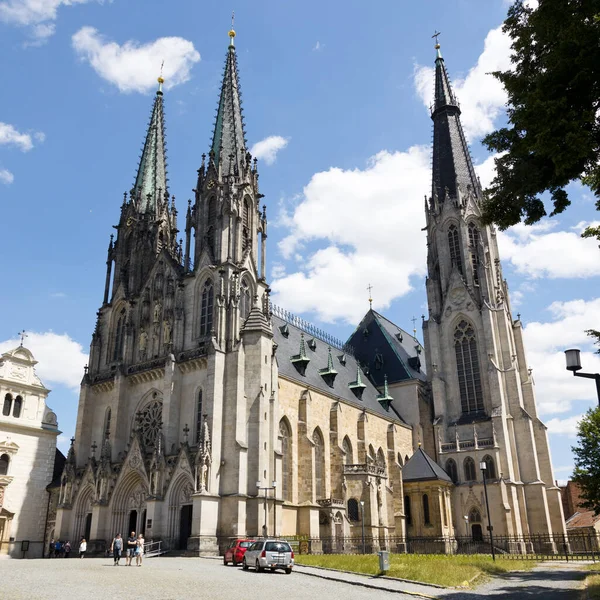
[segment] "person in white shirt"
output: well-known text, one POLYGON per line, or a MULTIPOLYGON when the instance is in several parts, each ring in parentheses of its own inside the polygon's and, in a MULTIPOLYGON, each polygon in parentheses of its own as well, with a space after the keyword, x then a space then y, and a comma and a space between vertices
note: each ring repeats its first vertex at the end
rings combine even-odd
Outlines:
POLYGON ((79 546, 79 552, 80 558, 83 558, 87 550, 87 543, 85 538, 82 538, 82 539, 79 546))

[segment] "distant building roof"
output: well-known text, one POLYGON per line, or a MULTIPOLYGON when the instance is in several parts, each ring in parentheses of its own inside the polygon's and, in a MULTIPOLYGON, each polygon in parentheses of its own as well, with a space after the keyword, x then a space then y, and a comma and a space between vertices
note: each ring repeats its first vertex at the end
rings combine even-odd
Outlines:
POLYGON ((413 481, 440 480, 452 483, 452 481, 448 474, 420 447, 418 449, 406 463, 402 470, 402 478, 405 483, 413 481))
POLYGON ((590 511, 577 512, 572 515, 566 522, 566 529, 588 528, 593 527, 600 519, 600 514, 595 516, 594 511, 590 510, 590 511))
POLYGON ((66 460, 65 456, 57 447, 55 451, 55 456, 53 472, 53 477, 51 482, 46 489, 52 488, 60 486, 60 480, 64 467, 66 460))

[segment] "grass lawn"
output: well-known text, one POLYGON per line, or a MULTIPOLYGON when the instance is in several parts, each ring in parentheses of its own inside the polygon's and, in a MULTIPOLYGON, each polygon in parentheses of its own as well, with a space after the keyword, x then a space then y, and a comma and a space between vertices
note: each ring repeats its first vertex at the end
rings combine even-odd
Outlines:
MULTIPOLYGON (((530 570, 538 563, 530 560, 518 560, 497 558, 493 563, 491 556, 481 555, 434 555, 390 554, 390 569, 385 575, 422 582, 438 584, 445 586, 460 586, 478 576, 483 575, 497 575, 518 570, 530 570)), ((374 575, 379 574, 379 565, 377 555, 303 555, 295 554, 295 563, 309 566, 324 567, 365 574, 374 575)))
POLYGON ((586 585, 588 592, 588 598, 591 600, 600 600, 600 565, 596 563, 596 564, 591 565, 587 568, 592 572, 586 579, 586 585))

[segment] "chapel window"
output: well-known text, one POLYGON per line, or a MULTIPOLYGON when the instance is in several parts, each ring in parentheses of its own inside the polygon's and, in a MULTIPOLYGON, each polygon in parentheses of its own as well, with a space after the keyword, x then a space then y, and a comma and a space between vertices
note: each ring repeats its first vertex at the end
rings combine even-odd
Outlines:
POLYGON ((494 459, 490 456, 486 455, 483 460, 486 465, 486 477, 488 480, 497 478, 496 472, 495 463, 494 459))
POLYGON ((8 454, 2 454, 0 457, 0 475, 7 475, 8 473, 8 469, 10 460, 8 454))
POLYGON ((470 457, 467 457, 464 461, 463 465, 465 481, 476 481, 476 469, 474 460, 470 457))
POLYGON ((358 501, 354 498, 350 498, 347 503, 348 519, 352 522, 356 522, 360 520, 359 510, 358 505, 358 501))
POLYGON ((476 338, 473 326, 463 319, 457 326, 454 333, 454 342, 462 413, 466 414, 482 412, 484 408, 482 388, 476 338))
POLYGON ((2 412, 3 416, 10 416, 12 405, 13 399, 11 394, 7 393, 5 396, 3 407, 3 411, 2 412))
POLYGON ((282 489, 283 499, 291 502, 292 496, 292 447, 291 432, 288 424, 286 420, 282 419, 279 426, 279 436, 281 439, 282 465, 282 489))
POLYGON ((20 395, 15 398, 13 410, 13 417, 18 418, 20 418, 22 410, 23 400, 21 396, 20 395))
POLYGON ((448 239, 450 256, 451 266, 456 266, 461 275, 463 271, 462 266, 459 233, 458 228, 454 225, 451 225, 448 230, 448 239))
POLYGON ((430 517, 430 513, 428 495, 424 494, 422 497, 423 510, 424 524, 427 525, 431 524, 430 517))
POLYGON ((446 462, 446 467, 445 469, 450 478, 455 484, 458 483, 458 473, 457 466, 456 462, 452 459, 448 459, 446 462))
POLYGON ((404 508, 406 524, 408 525, 412 525, 412 520, 411 505, 410 496, 406 495, 405 497, 404 495, 404 508))
POLYGON ((324 445, 323 438, 319 430, 320 429, 315 429, 313 436, 315 465, 315 491, 317 500, 325 497, 324 473, 325 469, 324 445))
POLYGON ((200 335, 208 335, 212 332, 213 318, 213 285, 211 280, 207 280, 203 287, 201 298, 200 332, 200 335))
POLYGON ((347 465, 353 464, 353 460, 352 445, 347 435, 343 441, 342 447, 344 454, 344 464, 347 465))

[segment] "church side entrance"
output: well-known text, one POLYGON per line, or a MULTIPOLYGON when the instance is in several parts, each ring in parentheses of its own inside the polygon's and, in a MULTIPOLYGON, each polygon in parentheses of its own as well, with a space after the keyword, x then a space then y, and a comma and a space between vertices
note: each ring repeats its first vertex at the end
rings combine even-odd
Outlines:
POLYGON ((191 535, 192 527, 192 512, 193 506, 190 504, 181 507, 180 514, 180 530, 179 543, 178 547, 181 551, 187 549, 187 543, 188 539, 191 535))

